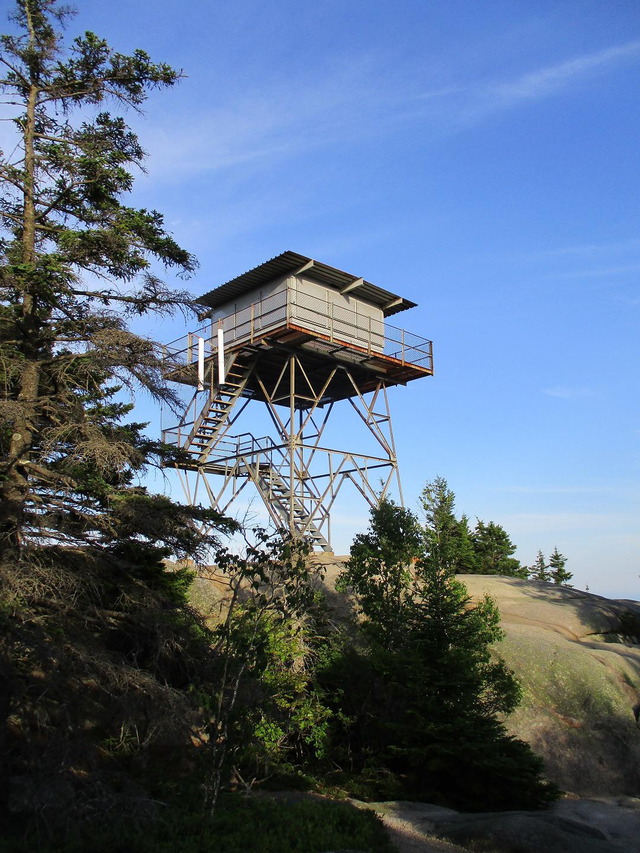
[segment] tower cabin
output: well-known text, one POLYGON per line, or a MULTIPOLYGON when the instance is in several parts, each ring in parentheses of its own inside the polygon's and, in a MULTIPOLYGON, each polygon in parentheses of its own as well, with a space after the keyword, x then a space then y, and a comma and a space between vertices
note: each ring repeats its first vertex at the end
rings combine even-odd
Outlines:
MULTIPOLYGON (((193 395, 179 424, 164 431, 164 441, 180 446, 189 456, 178 467, 210 482, 209 475, 222 475, 222 490, 206 486, 209 500, 224 512, 246 483, 252 482, 257 488, 274 523, 295 535, 310 536, 318 546, 330 551, 328 532, 330 510, 342 482, 351 480, 372 505, 380 496, 368 479, 378 469, 390 469, 383 491, 398 471, 385 388, 433 374, 432 342, 388 324, 386 319, 416 304, 348 273, 289 250, 203 295, 197 300, 205 326, 166 347, 166 373, 171 379, 192 388, 193 395), (321 439, 333 404, 348 399, 360 416, 359 425, 372 433, 378 451, 363 454, 354 432, 354 448, 326 448, 321 439), (236 424, 251 401, 266 404, 274 426, 274 435, 256 438, 249 429, 238 434, 236 424)), ((194 497, 194 488, 187 488, 188 496, 194 497)))

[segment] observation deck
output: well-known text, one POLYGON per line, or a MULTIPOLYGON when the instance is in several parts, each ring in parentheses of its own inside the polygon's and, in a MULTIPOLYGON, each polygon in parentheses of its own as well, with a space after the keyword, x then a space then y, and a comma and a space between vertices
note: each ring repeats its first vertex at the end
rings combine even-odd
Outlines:
POLYGON ((239 357, 243 360, 259 359, 261 383, 253 373, 243 390, 242 396, 265 401, 263 385, 272 388, 279 381, 278 403, 289 405, 290 383, 288 375, 281 375, 291 352, 297 353, 313 388, 324 385, 331 379, 324 395, 319 400, 313 392, 305 402, 305 395, 296 394, 296 408, 336 401, 374 390, 381 378, 389 385, 403 384, 433 374, 433 353, 431 341, 377 319, 292 289, 288 289, 260 299, 166 345, 165 360, 167 376, 173 381, 196 387, 199 382, 198 362, 204 349, 205 374, 212 375, 210 367, 218 362, 218 328, 223 331, 225 361, 229 363, 239 357), (335 372, 335 365, 344 365, 349 370, 335 372))

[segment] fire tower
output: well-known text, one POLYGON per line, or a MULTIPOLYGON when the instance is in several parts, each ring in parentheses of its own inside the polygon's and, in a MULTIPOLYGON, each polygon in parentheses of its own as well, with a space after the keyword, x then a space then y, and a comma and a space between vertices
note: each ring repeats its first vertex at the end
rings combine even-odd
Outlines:
POLYGON ((163 431, 163 441, 181 447, 188 455, 179 467, 187 498, 193 502, 204 498, 224 513, 246 486, 255 487, 275 525, 310 539, 316 547, 330 552, 330 512, 342 484, 349 480, 372 506, 385 494, 394 479, 401 490, 386 388, 433 374, 432 342, 386 324, 386 318, 416 304, 352 275, 289 250, 200 297, 205 326, 165 347, 166 375, 189 388, 191 397, 179 423, 163 431), (330 441, 333 408, 344 401, 342 414, 351 413, 351 425, 341 418, 339 435, 330 441), (258 403, 270 435, 254 436, 258 403), (253 431, 241 431, 243 418, 253 431))

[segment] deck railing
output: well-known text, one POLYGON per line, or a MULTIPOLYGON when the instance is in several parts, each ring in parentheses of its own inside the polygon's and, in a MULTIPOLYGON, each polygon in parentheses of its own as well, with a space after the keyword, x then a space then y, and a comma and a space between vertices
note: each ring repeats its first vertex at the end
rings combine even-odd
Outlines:
POLYGON ((217 354, 217 328, 223 328, 225 348, 258 340, 274 329, 291 326, 304 329, 332 342, 349 345, 373 355, 384 355, 405 363, 433 370, 432 342, 427 339, 388 324, 382 320, 293 289, 289 289, 269 296, 165 345, 165 353, 174 368, 198 362, 199 341, 204 340, 204 357, 209 358, 217 354))

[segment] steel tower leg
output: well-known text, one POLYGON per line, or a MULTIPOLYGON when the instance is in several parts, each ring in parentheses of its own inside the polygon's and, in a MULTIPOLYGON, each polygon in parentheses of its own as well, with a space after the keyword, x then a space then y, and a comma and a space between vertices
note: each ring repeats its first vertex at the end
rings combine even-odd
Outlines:
POLYGON ((180 465, 187 500, 196 502, 199 484, 204 485, 204 498, 222 512, 227 512, 248 483, 252 483, 261 498, 274 525, 286 529, 291 535, 309 538, 318 547, 330 552, 330 512, 344 483, 349 481, 372 507, 387 494, 394 481, 402 497, 387 389, 381 378, 372 392, 364 396, 348 366, 337 364, 321 382, 315 382, 296 353, 291 352, 276 378, 261 377, 259 360, 237 362, 235 371, 230 371, 232 385, 211 386, 199 414, 189 408, 189 420, 172 431, 181 436, 181 446, 189 454, 190 462, 180 465), (373 452, 329 446, 323 442, 329 423, 335 420, 330 386, 339 371, 342 383, 346 374, 354 389, 349 401, 359 432, 351 426, 341 431, 354 446, 362 448, 365 436, 373 447, 373 452), (228 431, 246 410, 254 410, 260 401, 265 405, 276 435, 257 438, 247 432, 232 436, 228 431), (261 401, 245 399, 243 393, 249 374, 260 389, 261 401))

